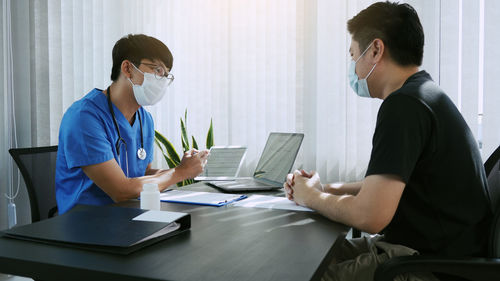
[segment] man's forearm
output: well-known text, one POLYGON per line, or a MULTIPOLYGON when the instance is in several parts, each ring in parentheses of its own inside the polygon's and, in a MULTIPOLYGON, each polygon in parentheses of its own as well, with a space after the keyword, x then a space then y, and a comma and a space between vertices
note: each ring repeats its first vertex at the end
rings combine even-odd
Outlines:
POLYGON ((134 198, 137 198, 142 190, 143 185, 147 183, 157 184, 160 192, 173 185, 177 183, 186 179, 185 173, 178 167, 166 170, 158 170, 157 174, 133 178, 127 178, 128 181, 121 193, 119 199, 113 199, 117 202, 127 200, 134 198))
POLYGON ((302 193, 304 189, 299 187, 297 190, 303 199, 304 204, 309 207, 316 210, 323 215, 331 219, 354 227, 360 230, 370 233, 377 233, 383 230, 392 220, 396 211, 406 183, 401 180, 399 176, 389 175, 372 175, 365 178, 363 182, 363 188, 360 188, 357 195, 336 195, 320 191, 309 187, 308 192, 302 193))
POLYGON ((363 211, 361 207, 357 203, 356 196, 352 195, 336 195, 328 193, 319 193, 314 197, 316 198, 311 200, 305 205, 317 211, 324 216, 334 221, 335 221, 364 230, 364 224, 365 226, 363 211))
POLYGON ((323 187, 325 192, 335 195, 346 195, 344 194, 353 195, 357 195, 359 192, 361 188, 362 184, 362 182, 354 182, 350 183, 338 183, 324 184, 323 187))
POLYGON ((186 177, 181 168, 177 167, 174 168, 166 170, 159 170, 154 174, 150 176, 141 177, 145 182, 149 182, 158 184, 160 190, 163 190, 168 187, 186 179, 186 177))
POLYGON ((160 174, 161 173, 167 170, 161 169, 147 169, 145 173, 145 176, 154 175, 160 174))
MULTIPOLYGON (((86 176, 98 186, 116 202, 119 202, 139 197, 139 196, 144 184, 149 183, 157 184, 160 191, 172 185, 189 177, 190 176, 189 171, 186 171, 185 168, 179 167, 167 170, 162 170, 158 171, 153 175, 146 175, 141 177, 127 178, 121 168, 115 160, 111 158, 111 160, 98 164, 81 167, 86 176)), ((146 168, 146 174, 152 171, 151 167, 146 168)))

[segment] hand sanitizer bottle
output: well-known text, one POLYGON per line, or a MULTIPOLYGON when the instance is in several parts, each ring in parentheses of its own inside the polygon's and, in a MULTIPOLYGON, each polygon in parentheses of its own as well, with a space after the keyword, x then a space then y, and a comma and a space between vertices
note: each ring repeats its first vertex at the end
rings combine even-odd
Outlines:
POLYGON ((143 189, 140 195, 140 208, 143 209, 156 210, 160 210, 160 193, 158 189, 158 185, 156 184, 147 183, 143 185, 143 189))

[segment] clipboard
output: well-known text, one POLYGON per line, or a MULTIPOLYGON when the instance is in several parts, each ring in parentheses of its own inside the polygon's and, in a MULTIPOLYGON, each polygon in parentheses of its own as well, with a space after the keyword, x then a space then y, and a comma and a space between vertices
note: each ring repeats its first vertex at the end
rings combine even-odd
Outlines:
POLYGON ((201 192, 181 190, 175 190, 169 189, 159 195, 162 202, 176 203, 189 204, 210 206, 214 206, 218 207, 230 204, 237 201, 247 198, 247 195, 235 194, 220 193, 206 192, 201 192))

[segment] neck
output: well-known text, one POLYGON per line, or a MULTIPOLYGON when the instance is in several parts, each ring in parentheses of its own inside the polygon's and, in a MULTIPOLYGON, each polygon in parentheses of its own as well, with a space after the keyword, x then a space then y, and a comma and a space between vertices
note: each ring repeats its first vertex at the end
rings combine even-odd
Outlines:
POLYGON ((401 88, 408 78, 420 70, 419 69, 418 66, 401 67, 393 64, 386 73, 386 79, 382 79, 381 84, 382 85, 381 94, 380 98, 384 100, 392 93, 397 90, 401 88))
MULTIPOLYGON (((118 82, 114 82, 110 85, 111 99, 112 103, 116 106, 125 117, 131 125, 133 122, 135 112, 141 107, 137 103, 133 95, 133 91, 129 85, 123 85, 123 83, 118 82)), ((105 93, 108 94, 106 89, 105 93)), ((128 83, 128 81, 124 81, 128 83)))

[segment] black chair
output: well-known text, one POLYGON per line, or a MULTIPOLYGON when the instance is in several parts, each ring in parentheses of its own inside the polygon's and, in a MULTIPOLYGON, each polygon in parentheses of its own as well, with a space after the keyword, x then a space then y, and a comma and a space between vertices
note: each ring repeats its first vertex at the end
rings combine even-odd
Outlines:
POLYGON ((55 193, 55 177, 57 152, 58 146, 49 146, 46 147, 10 149, 9 152, 15 161, 22 175, 26 185, 30 202, 32 223, 52 217, 57 213, 57 205, 55 193))
POLYGON ((397 276, 404 273, 419 272, 429 272, 445 274, 450 277, 443 278, 443 280, 452 279, 454 275, 461 280, 479 280, 483 281, 496 280, 500 280, 500 208, 499 204, 500 196, 500 146, 495 151, 484 164, 486 173, 488 180, 488 189, 490 196, 492 209, 494 213, 494 217, 489 235, 488 254, 489 258, 451 258, 447 257, 411 256, 394 257, 379 266, 375 272, 374 281, 392 281, 397 276))

